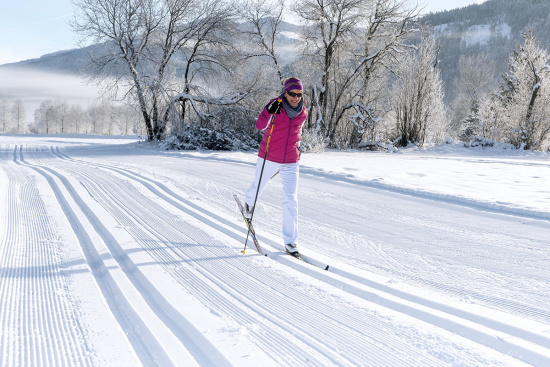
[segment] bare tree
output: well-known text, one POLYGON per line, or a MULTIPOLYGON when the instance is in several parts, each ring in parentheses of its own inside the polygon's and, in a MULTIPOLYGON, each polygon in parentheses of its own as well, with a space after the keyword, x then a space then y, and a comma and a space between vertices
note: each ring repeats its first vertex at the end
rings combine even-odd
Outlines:
POLYGON ((26 129, 25 125, 26 119, 26 112, 24 104, 22 100, 20 99, 16 99, 13 105, 12 110, 12 118, 14 125, 16 129, 16 133, 24 133, 26 129))
POLYGON ((493 86, 496 76, 496 64, 495 60, 485 53, 466 56, 462 56, 459 60, 459 75, 455 84, 458 91, 457 96, 451 105, 453 113, 452 119, 453 129, 462 133, 464 138, 471 136, 478 127, 478 123, 475 117, 479 110, 482 99, 486 98, 493 86))
MULTIPOLYGON (((180 104, 180 122, 185 121, 189 103, 191 106, 193 95, 203 96, 208 93, 205 88, 201 88, 194 83, 196 77, 200 76, 204 82, 212 78, 218 79, 221 74, 231 74, 234 69, 231 65, 233 46, 233 35, 236 26, 234 22, 235 14, 224 2, 214 1, 207 14, 197 26, 194 36, 186 42, 186 46, 180 49, 186 64, 183 73, 183 94, 188 95, 192 98, 173 98, 167 102, 167 107, 164 113, 164 122, 168 119, 174 101, 177 100, 180 104)), ((179 90, 174 90, 172 94, 181 94, 179 90)))
POLYGON ((405 43, 410 33, 416 30, 409 26, 418 14, 418 7, 409 8, 406 1, 384 0, 300 0, 297 4, 297 13, 308 26, 305 30, 306 47, 305 52, 309 57, 311 64, 317 67, 319 78, 315 83, 312 91, 314 107, 310 116, 311 121, 316 118, 316 129, 320 129, 322 122, 324 134, 334 141, 341 123, 346 120, 346 115, 355 115, 360 109, 362 114, 374 110, 365 96, 370 95, 372 78, 379 69, 391 67, 394 55, 408 47, 405 43))
POLYGON ((122 135, 129 135, 135 132, 136 115, 136 111, 133 106, 125 105, 119 107, 117 110, 118 114, 117 115, 117 123, 119 128, 122 135))
POLYGON ((187 67, 199 49, 214 47, 210 39, 203 36, 212 33, 232 18, 232 10, 226 3, 214 0, 73 0, 78 10, 72 23, 74 29, 84 40, 104 44, 104 53, 100 55, 92 55, 92 64, 98 76, 104 79, 110 77, 109 82, 113 84, 114 89, 122 88, 125 93, 132 93, 137 99, 146 128, 149 141, 163 138, 166 124, 162 119, 162 109, 170 99, 167 85, 170 75, 174 73, 173 59, 178 52, 188 47, 192 49, 191 55, 187 60, 187 67))
MULTIPOLYGON (((313 93, 314 103, 317 107, 316 111, 318 116, 316 130, 319 130, 322 121, 326 127, 324 132, 333 139, 335 122, 328 115, 330 110, 334 113, 334 106, 330 106, 331 99, 330 90, 334 83, 333 66, 339 55, 338 51, 342 51, 353 34, 364 20, 363 11, 368 10, 368 0, 299 0, 296 5, 296 12, 304 21, 307 26, 302 30, 306 41, 304 52, 317 68, 321 79, 313 84, 313 93)), ((314 113, 309 118, 313 119, 314 113)))
POLYGON ((5 133, 9 131, 10 121, 10 113, 8 105, 6 100, 5 99, 0 97, 0 125, 2 128, 2 133, 5 133))
POLYGON ((245 0, 242 5, 242 17, 249 23, 244 26, 251 26, 246 32, 251 38, 256 47, 253 53, 246 55, 249 57, 254 56, 267 57, 271 62, 282 85, 284 81, 281 70, 281 65, 275 50, 276 39, 280 33, 280 26, 282 21, 282 17, 285 6, 284 1, 273 2, 268 0, 245 0))
POLYGON ((541 48, 531 31, 524 34, 524 43, 518 46, 512 53, 509 60, 509 71, 503 76, 498 90, 482 103, 479 113, 475 116, 478 129, 482 137, 510 143, 518 148, 525 149, 543 150, 550 145, 550 82, 547 77, 550 73, 550 57, 547 51, 541 48))
POLYGON ((398 138, 397 145, 403 147, 412 143, 421 146, 425 143, 429 132, 440 140, 442 134, 445 134, 444 115, 443 95, 441 77, 437 68, 438 60, 438 48, 432 36, 425 35, 422 43, 417 50, 410 50, 405 57, 400 60, 400 64, 397 74, 398 80, 394 87, 395 103, 395 119, 398 130, 398 138))
POLYGON ((87 123, 87 116, 85 111, 80 105, 76 104, 75 105, 71 105, 68 111, 68 119, 71 123, 72 128, 71 132, 76 133, 85 132, 85 126, 87 123))
POLYGON ((70 124, 68 113, 69 115, 69 106, 67 101, 59 98, 55 98, 54 104, 56 123, 57 132, 63 134, 68 132, 67 129, 69 122, 70 124))
POLYGON ((54 133, 53 129, 55 125, 56 121, 56 115, 55 106, 53 100, 46 100, 42 102, 37 110, 35 110, 34 117, 34 127, 31 129, 37 133, 43 133, 47 134, 54 133))
POLYGON ((88 106, 87 113, 87 118, 88 122, 87 127, 86 134, 99 134, 100 129, 101 115, 99 104, 96 100, 94 103, 88 106))

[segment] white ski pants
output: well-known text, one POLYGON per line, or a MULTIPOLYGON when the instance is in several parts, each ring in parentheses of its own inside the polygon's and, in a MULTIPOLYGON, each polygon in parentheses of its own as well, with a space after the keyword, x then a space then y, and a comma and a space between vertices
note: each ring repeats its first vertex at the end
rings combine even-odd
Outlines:
MULTIPOLYGON (((258 201, 269 180, 279 172, 281 176, 283 189, 283 223, 282 232, 285 245, 289 243, 294 244, 298 236, 298 212, 297 191, 299 172, 299 163, 277 163, 266 160, 263 174, 258 195, 258 201)), ((263 163, 263 158, 258 157, 256 168, 255 178, 245 195, 245 201, 251 208, 254 203, 263 163)))

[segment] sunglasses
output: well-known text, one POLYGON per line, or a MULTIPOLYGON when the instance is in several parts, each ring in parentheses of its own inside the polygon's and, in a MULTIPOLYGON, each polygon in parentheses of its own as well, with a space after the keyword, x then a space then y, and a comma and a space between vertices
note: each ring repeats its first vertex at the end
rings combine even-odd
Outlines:
POLYGON ((296 97, 301 98, 303 94, 304 93, 296 93, 288 91, 287 90, 287 94, 292 97, 296 97))

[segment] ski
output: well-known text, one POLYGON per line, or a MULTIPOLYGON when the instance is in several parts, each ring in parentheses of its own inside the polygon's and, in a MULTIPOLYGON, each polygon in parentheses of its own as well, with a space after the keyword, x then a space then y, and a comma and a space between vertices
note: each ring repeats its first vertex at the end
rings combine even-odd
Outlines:
POLYGON ((307 261, 302 257, 301 256, 299 252, 290 253, 287 249, 285 249, 285 253, 295 258, 303 261, 307 263, 307 261))
POLYGON ((308 264, 322 269, 326 271, 330 270, 329 269, 329 265, 327 264, 323 264, 316 261, 311 261, 303 257, 299 252, 291 253, 285 248, 285 253, 290 256, 297 259, 302 261, 308 264))
MULTIPOLYGON (((234 198, 242 215, 246 225, 249 230, 250 235, 256 248, 257 252, 265 256, 268 256, 263 251, 256 236, 254 228, 251 222, 246 217, 244 207, 242 203, 236 194, 234 194, 234 198)), ((329 265, 323 265, 315 263, 312 263, 307 260, 298 253, 291 254, 285 249, 285 253, 290 256, 294 258, 302 261, 306 263, 320 268, 325 270, 329 270, 329 265)), ((244 249, 242 252, 244 253, 244 249)))
MULTIPOLYGON (((256 249, 258 253, 262 254, 263 255, 264 254, 262 250, 258 240, 257 239, 254 228, 251 222, 246 217, 244 208, 240 200, 236 194, 234 194, 234 198, 237 204, 249 231, 256 249)), ((242 252, 243 252, 244 255, 244 249, 242 252)))

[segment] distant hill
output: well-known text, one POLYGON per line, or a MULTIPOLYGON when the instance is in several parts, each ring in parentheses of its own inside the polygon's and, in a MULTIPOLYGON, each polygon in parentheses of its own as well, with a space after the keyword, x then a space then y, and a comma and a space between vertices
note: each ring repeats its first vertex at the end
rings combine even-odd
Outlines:
MULTIPOLYGON (((57 72, 76 75, 84 73, 89 60, 88 54, 96 54, 101 51, 99 45, 94 45, 80 49, 64 50, 44 55, 39 58, 26 60, 18 62, 0 65, 0 68, 30 68, 38 71, 57 72)), ((286 22, 282 22, 280 26, 280 35, 281 39, 286 41, 293 40, 299 28, 299 26, 286 22)), ((282 59, 284 63, 284 59, 288 58, 283 55, 282 59)))
POLYGON ((442 60, 440 64, 447 102, 453 100, 456 93, 454 81, 458 75, 458 62, 461 56, 482 53, 488 54, 490 58, 496 61, 499 74, 506 72, 509 55, 522 40, 521 33, 529 29, 533 29, 535 35, 543 48, 550 49, 550 0, 489 0, 481 4, 476 4, 453 10, 430 14, 422 18, 423 22, 432 26, 435 34, 440 39, 442 46, 442 60))
POLYGON ((0 68, 27 68, 39 71, 59 72, 66 74, 73 74, 77 75, 83 73, 84 68, 88 61, 88 53, 98 46, 91 46, 83 49, 64 50, 44 55, 39 58, 26 60, 14 63, 0 65, 0 68))

